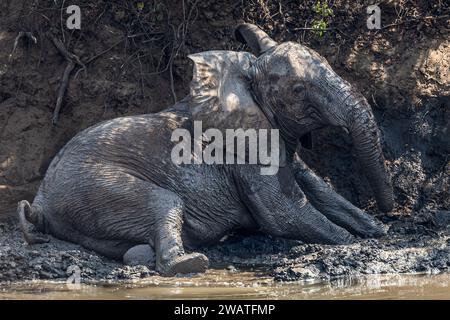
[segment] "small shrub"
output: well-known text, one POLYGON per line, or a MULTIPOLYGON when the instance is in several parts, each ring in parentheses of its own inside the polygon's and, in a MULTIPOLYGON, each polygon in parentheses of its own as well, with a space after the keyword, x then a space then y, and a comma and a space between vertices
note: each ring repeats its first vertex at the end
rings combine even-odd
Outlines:
POLYGON ((330 17, 334 15, 333 11, 329 6, 327 2, 328 1, 317 1, 313 7, 313 10, 316 15, 318 15, 318 18, 315 18, 312 22, 312 27, 314 31, 313 32, 320 37, 322 37, 328 27, 328 22, 330 17))

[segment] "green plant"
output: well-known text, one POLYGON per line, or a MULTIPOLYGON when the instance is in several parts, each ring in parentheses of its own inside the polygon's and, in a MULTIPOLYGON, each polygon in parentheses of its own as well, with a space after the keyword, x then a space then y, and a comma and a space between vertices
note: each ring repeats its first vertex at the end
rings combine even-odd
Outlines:
POLYGON ((313 10, 316 14, 318 14, 324 18, 328 17, 333 15, 333 11, 328 5, 327 1, 324 1, 322 4, 321 1, 319 1, 314 5, 313 10))
POLYGON ((313 7, 313 10, 316 15, 318 15, 318 18, 315 18, 312 22, 312 28, 314 33, 320 37, 322 37, 328 27, 329 16, 330 17, 334 15, 334 14, 333 10, 328 5, 327 1, 317 1, 313 7))

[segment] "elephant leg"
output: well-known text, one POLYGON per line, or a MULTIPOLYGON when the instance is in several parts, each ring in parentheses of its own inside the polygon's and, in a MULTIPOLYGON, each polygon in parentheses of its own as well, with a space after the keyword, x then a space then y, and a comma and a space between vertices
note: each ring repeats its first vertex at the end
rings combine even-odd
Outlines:
POLYGON ((157 219, 155 224, 154 247, 156 255, 156 270, 166 276, 172 276, 178 273, 193 273, 204 272, 208 266, 208 260, 205 255, 198 253, 185 254, 181 236, 184 205, 182 200, 175 194, 169 191, 164 190, 159 196, 159 202, 155 205, 159 206, 159 211, 157 215, 157 219))
POLYGON ((245 173, 241 175, 240 186, 245 201, 261 231, 275 236, 301 240, 310 243, 335 244, 347 244, 352 243, 355 239, 353 235, 342 227, 337 225, 328 219, 309 202, 295 180, 289 167, 281 167, 277 175, 261 175, 247 166, 248 169, 244 169, 245 173))
MULTIPOLYGON (((148 244, 154 250, 156 258, 156 270, 164 275, 172 275, 178 273, 202 272, 206 269, 208 260, 204 255, 196 254, 185 254, 181 235, 184 204, 181 198, 174 193, 150 182, 121 171, 121 168, 103 166, 100 171, 96 170, 95 175, 88 175, 84 187, 76 189, 75 193, 66 195, 63 207, 56 211, 66 213, 54 215, 50 221, 50 228, 53 234, 62 239, 77 243, 108 257, 122 260, 129 249, 137 245, 148 244), (75 234, 69 230, 76 230, 75 234)), ((130 258, 136 257, 136 252, 132 250, 129 254, 130 258)))
POLYGON ((79 235, 80 239, 79 242, 83 247, 87 249, 92 250, 102 255, 111 259, 118 260, 122 259, 124 254, 133 244, 132 242, 117 240, 110 240, 98 239, 87 237, 83 235, 79 235))
MULTIPOLYGON (((355 239, 348 231, 329 220, 320 212, 317 210, 307 201, 301 204, 292 203, 285 207, 269 208, 263 204, 264 200, 252 194, 249 198, 253 204, 262 204, 254 206, 255 220, 257 220, 263 232, 279 237, 302 240, 307 243, 311 243, 332 244, 336 245, 353 243, 355 239)), ((278 199, 278 201, 285 201, 285 199, 278 199)))
POLYGON ((371 216, 355 206, 338 194, 326 183, 309 168, 300 158, 296 153, 294 159, 294 175, 303 192, 311 203, 317 209, 330 220, 354 234, 363 237, 377 237, 387 234, 383 225, 371 216))
POLYGON ((51 234, 56 237, 63 240, 78 244, 89 250, 92 250, 101 255, 114 260, 119 260, 123 258, 124 253, 136 244, 133 240, 126 240, 126 237, 120 240, 114 239, 100 239, 80 231, 76 228, 64 221, 54 219, 49 221, 50 225, 51 234))

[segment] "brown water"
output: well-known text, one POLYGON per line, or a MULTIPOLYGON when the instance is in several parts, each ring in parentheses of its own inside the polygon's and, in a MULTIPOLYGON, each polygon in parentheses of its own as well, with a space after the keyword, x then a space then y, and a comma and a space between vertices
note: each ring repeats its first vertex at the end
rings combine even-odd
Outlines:
POLYGON ((213 270, 203 275, 186 278, 171 278, 153 277, 130 284, 115 284, 93 285, 83 284, 78 287, 69 286, 64 282, 35 281, 5 286, 0 286, 0 299, 450 299, 450 274, 432 275, 392 275, 372 276, 356 279, 343 279, 330 282, 302 283, 277 283, 270 279, 250 272, 231 273, 227 271, 213 270))

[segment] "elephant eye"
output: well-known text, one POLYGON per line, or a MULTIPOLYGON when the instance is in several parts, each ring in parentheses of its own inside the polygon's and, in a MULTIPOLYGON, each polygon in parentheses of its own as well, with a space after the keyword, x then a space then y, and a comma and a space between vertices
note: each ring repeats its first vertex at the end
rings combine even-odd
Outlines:
POLYGON ((306 92, 305 87, 304 85, 299 83, 300 84, 295 84, 293 87, 293 93, 295 94, 296 98, 300 98, 301 99, 305 98, 306 92))

